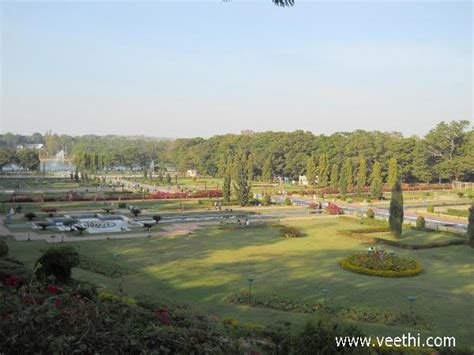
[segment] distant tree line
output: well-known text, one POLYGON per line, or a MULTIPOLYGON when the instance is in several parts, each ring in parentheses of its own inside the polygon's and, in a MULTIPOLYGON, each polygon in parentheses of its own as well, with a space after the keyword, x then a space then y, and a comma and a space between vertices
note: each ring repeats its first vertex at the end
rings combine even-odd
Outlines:
POLYGON ((397 180, 408 183, 459 180, 474 181, 474 133, 469 121, 440 122, 422 138, 415 136, 405 137, 398 133, 359 130, 352 132, 341 132, 330 135, 316 135, 308 131, 251 133, 219 135, 207 139, 199 138, 168 140, 144 137, 100 136, 91 135, 75 137, 48 132, 44 135, 37 133, 30 136, 16 135, 9 133, 0 136, 0 164, 4 165, 14 160, 19 145, 32 144, 45 144, 38 154, 43 157, 53 157, 60 151, 64 151, 80 171, 103 171, 119 167, 149 169, 152 160, 157 170, 163 171, 165 165, 173 166, 182 173, 189 169, 196 169, 201 175, 225 177, 230 174, 235 175, 233 166, 241 161, 245 152, 245 168, 250 180, 272 181, 277 177, 286 177, 297 180, 299 175, 306 175, 310 185, 338 188, 342 193, 351 189, 360 192, 366 185, 375 192, 381 189, 386 182, 392 188, 397 180))

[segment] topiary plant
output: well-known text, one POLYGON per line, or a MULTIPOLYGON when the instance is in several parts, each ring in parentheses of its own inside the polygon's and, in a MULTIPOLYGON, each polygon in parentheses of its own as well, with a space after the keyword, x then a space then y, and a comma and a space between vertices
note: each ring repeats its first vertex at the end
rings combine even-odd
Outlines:
POLYGON ((422 216, 418 216, 416 222, 416 228, 420 229, 424 229, 425 227, 425 218, 422 216))
POLYGON ((8 255, 8 246, 5 240, 1 239, 0 240, 0 257, 3 257, 8 255))
POLYGON ((288 197, 286 197, 284 201, 284 204, 287 206, 291 206, 292 204, 292 202, 290 198, 288 197))
POLYGON ((80 258, 78 253, 73 247, 59 247, 55 248, 50 248, 43 253, 36 263, 39 267, 36 272, 37 276, 44 277, 54 276, 58 281, 67 282, 71 276, 71 268, 80 264, 80 258))
POLYGON ((375 216, 374 211, 372 209, 368 209, 366 214, 367 216, 367 218, 373 219, 375 216))

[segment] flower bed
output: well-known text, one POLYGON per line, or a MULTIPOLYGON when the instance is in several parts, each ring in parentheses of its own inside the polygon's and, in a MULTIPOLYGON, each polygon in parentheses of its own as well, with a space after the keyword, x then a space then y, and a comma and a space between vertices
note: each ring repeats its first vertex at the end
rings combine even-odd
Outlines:
POLYGON ((414 276, 420 274, 423 270, 419 263, 414 259, 395 256, 385 254, 381 257, 375 253, 373 254, 355 254, 345 258, 340 263, 341 267, 349 271, 367 275, 385 277, 405 277, 414 276))

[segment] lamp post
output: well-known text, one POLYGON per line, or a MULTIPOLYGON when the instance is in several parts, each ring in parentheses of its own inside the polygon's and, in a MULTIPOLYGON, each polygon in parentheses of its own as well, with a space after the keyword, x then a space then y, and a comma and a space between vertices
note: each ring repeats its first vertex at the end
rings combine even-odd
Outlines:
POLYGON ((252 284, 255 280, 256 279, 250 278, 247 279, 249 290, 249 298, 251 298, 251 290, 252 284))

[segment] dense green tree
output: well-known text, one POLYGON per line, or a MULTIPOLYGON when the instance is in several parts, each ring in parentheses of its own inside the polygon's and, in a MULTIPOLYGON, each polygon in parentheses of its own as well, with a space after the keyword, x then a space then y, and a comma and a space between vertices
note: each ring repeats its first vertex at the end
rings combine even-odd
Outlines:
POLYGON ((318 168, 319 184, 322 187, 326 187, 328 184, 328 179, 329 167, 328 156, 325 152, 320 156, 318 168))
POLYGON ((19 165, 24 169, 30 171, 38 170, 40 166, 40 162, 39 155, 38 151, 31 149, 22 149, 16 154, 16 158, 19 165))
POLYGON ((343 170, 343 174, 345 175, 346 187, 347 192, 353 188, 353 177, 352 162, 350 159, 346 159, 346 160, 344 163, 343 170))
POLYGON ((225 176, 224 178, 223 185, 223 201, 226 202, 230 202, 231 198, 231 175, 229 171, 228 171, 225 176))
POLYGON ((273 180, 272 163, 271 159, 266 159, 264 162, 262 170, 262 179, 267 182, 271 182, 273 180))
POLYGON ((392 157, 389 162, 388 176, 387 181, 388 186, 392 189, 399 180, 398 174, 397 159, 394 157, 392 157))
POLYGON ((309 157, 307 159, 306 172, 306 176, 309 184, 311 185, 315 185, 317 179, 318 171, 317 161, 317 157, 315 153, 314 153, 309 157))
POLYGON ((246 152, 242 152, 236 163, 235 167, 234 188, 236 195, 238 201, 241 206, 246 206, 250 199, 251 186, 250 182, 248 160, 248 155, 246 152))
POLYGON ((0 151, 0 170, 6 165, 7 165, 15 161, 15 152, 12 150, 8 148, 1 148, 0 151))
POLYGON ((363 189, 366 185, 367 175, 367 162, 365 156, 361 155, 360 154, 358 162, 357 181, 357 194, 361 196, 363 189))
POLYGON ((403 195, 400 182, 397 180, 392 190, 391 197, 389 213, 390 213, 389 219, 389 223, 390 229, 395 238, 399 238, 402 233, 402 228, 404 215, 403 204, 403 195))
POLYGON ((375 162, 373 166, 372 171, 371 178, 370 193, 373 198, 379 199, 382 197, 383 193, 383 183, 381 173, 381 166, 379 162, 375 162))
MULTIPOLYGON (((470 121, 453 121, 449 123, 441 122, 425 136, 424 144, 430 160, 439 178, 450 178, 458 180, 460 176, 465 173, 464 168, 464 164, 465 158, 462 153, 462 147, 466 142, 467 135, 465 131, 470 125, 470 121)), ((471 161, 473 160, 471 156, 471 161)))
POLYGON ((335 189, 337 189, 338 188, 339 180, 338 174, 339 168, 337 164, 335 162, 332 166, 330 178, 330 186, 335 189))

